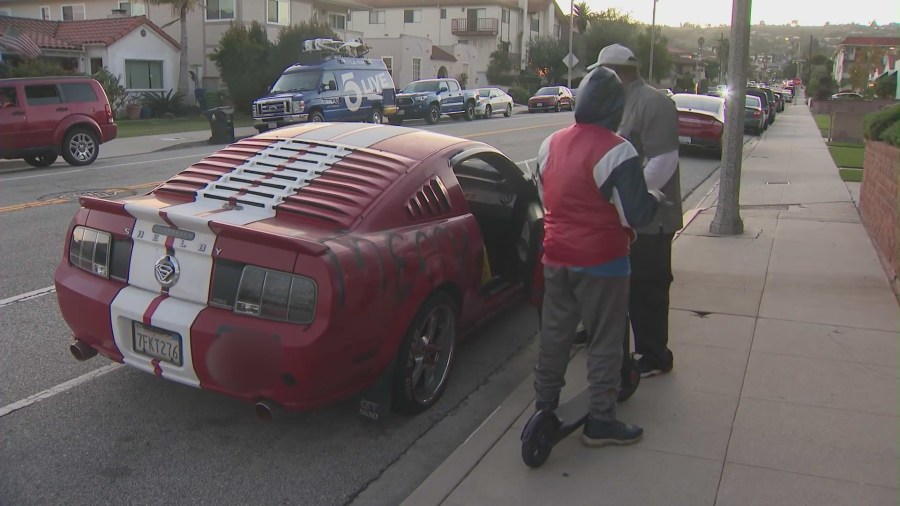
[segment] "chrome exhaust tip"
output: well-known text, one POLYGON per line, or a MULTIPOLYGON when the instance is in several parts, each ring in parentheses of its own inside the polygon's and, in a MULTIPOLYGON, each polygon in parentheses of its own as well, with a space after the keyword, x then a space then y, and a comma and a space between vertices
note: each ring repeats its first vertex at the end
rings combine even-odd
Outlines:
POLYGON ((256 414, 257 418, 263 421, 268 422, 273 420, 276 409, 277 411, 277 406, 274 402, 264 399, 257 402, 254 406, 254 413, 256 414))

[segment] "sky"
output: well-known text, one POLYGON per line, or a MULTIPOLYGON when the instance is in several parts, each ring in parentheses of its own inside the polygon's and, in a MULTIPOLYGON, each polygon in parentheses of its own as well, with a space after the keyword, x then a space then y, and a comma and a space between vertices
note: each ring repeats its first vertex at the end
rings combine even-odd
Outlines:
MULTIPOLYGON (((761 20, 770 25, 785 25, 796 19, 803 26, 820 26, 826 23, 841 24, 855 22, 865 25, 874 20, 881 25, 900 21, 900 11, 896 0, 855 0, 848 2, 821 0, 753 0, 751 7, 751 24, 759 24, 761 20)), ((730 24, 732 11, 730 0, 658 0, 656 12, 656 22, 661 25, 678 26, 685 22, 704 25, 730 24)), ((651 24, 653 4, 652 0, 584 0, 595 13, 614 7, 640 21, 651 24)), ((563 12, 569 12, 569 0, 556 0, 563 12)))

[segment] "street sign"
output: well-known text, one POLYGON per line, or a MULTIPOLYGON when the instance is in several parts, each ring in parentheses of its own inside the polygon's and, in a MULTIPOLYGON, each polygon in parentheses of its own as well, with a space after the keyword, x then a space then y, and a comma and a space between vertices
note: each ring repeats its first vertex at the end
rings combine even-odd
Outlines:
POLYGON ((572 68, 577 64, 579 60, 578 59, 574 54, 575 53, 570 52, 565 58, 564 56, 563 62, 567 67, 571 69, 572 68))

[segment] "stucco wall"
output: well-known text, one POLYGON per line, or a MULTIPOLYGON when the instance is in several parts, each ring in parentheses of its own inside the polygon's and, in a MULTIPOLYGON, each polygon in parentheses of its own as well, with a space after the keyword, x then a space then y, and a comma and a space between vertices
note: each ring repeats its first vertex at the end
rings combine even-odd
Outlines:
POLYGON ((178 83, 179 51, 148 26, 144 25, 108 47, 106 66, 113 74, 122 75, 123 85, 125 85, 125 60, 142 60, 163 61, 162 79, 163 83, 160 89, 165 90, 176 88, 178 83), (141 30, 145 30, 145 36, 141 36, 141 30))

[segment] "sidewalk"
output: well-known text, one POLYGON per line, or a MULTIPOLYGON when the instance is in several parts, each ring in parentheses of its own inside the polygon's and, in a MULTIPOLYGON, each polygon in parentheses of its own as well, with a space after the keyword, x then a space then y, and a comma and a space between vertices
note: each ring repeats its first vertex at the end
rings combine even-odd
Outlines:
MULTIPOLYGON (((407 498, 403 505, 635 504, 640 505, 898 505, 900 423, 898 377, 898 306, 854 205, 806 106, 790 106, 743 162, 741 203, 745 232, 742 236, 714 236, 708 232, 715 208, 700 211, 674 243, 675 282, 671 292, 670 336, 676 367, 669 375, 644 380, 635 396, 619 408, 619 418, 644 425, 644 439, 633 447, 591 449, 581 446, 578 431, 555 447, 544 467, 530 470, 521 460, 519 435, 533 408, 532 378, 525 379, 490 418, 407 498)), ((571 360, 564 398, 586 387, 584 351, 571 360)))

